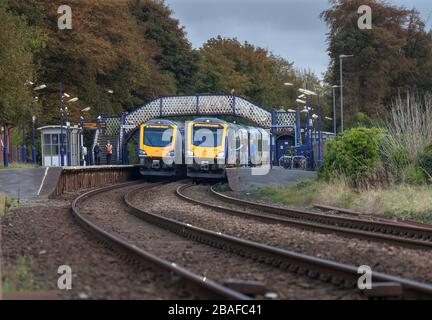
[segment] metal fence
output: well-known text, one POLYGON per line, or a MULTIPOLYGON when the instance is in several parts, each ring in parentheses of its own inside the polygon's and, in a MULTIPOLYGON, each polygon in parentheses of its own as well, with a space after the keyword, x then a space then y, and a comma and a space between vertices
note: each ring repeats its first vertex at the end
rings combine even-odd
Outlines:
MULTIPOLYGON (((26 151, 24 153, 23 150, 23 146, 9 145, 8 148, 9 152, 8 155, 8 159, 9 163, 20 162, 31 162, 31 149, 30 149, 26 147, 26 151), (30 151, 30 155, 29 153, 28 151, 30 151)), ((0 145, 0 165, 2 165, 4 161, 4 146, 0 145)))

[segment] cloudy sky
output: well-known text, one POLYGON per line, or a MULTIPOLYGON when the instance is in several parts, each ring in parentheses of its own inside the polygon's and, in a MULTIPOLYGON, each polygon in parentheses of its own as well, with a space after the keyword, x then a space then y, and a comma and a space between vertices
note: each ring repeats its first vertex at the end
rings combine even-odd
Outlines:
MULTIPOLYGON (((226 37, 236 37, 241 41, 247 41, 267 49, 291 61, 297 68, 309 68, 319 76, 325 71, 328 65, 328 57, 326 51, 326 38, 327 26, 319 19, 319 14, 329 6, 327 0, 164 0, 174 10, 174 15, 186 29, 189 39, 195 48, 199 48, 207 39, 219 35, 226 37)), ((388 0, 392 4, 405 6, 409 8, 416 8, 427 22, 427 27, 432 29, 432 0, 388 0)))

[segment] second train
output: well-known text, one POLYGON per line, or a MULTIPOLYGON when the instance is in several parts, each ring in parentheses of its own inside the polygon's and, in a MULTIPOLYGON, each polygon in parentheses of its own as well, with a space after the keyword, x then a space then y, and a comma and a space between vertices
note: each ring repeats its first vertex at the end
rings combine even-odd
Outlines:
POLYGON ((193 178, 213 178, 218 179, 225 178, 227 168, 244 167, 260 168, 270 166, 270 135, 265 129, 249 126, 245 126, 232 123, 214 117, 201 117, 185 123, 177 122, 164 119, 154 119, 140 125, 138 144, 138 155, 140 162, 140 173, 145 176, 187 176, 193 178))

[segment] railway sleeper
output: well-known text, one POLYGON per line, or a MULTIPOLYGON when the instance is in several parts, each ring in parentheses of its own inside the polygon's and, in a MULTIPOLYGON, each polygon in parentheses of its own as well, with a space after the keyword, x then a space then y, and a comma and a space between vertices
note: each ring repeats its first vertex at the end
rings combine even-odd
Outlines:
POLYGON ((364 290, 365 295, 370 298, 402 298, 403 296, 403 288, 401 284, 400 283, 390 282, 374 282, 376 283, 372 283, 372 287, 373 288, 364 290))

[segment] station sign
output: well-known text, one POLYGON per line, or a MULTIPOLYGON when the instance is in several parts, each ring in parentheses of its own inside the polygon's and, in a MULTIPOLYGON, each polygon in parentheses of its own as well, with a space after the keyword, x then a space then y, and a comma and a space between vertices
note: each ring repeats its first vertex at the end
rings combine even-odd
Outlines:
POLYGON ((137 126, 133 125, 122 125, 121 128, 124 129, 133 129, 137 126))
POLYGON ((88 121, 84 120, 82 123, 82 127, 85 129, 94 129, 92 130, 101 129, 106 129, 106 121, 97 121, 99 120, 93 121, 92 120, 88 121))
POLYGON ((88 129, 97 129, 98 127, 97 128, 97 123, 95 122, 83 122, 82 125, 83 128, 88 129))

